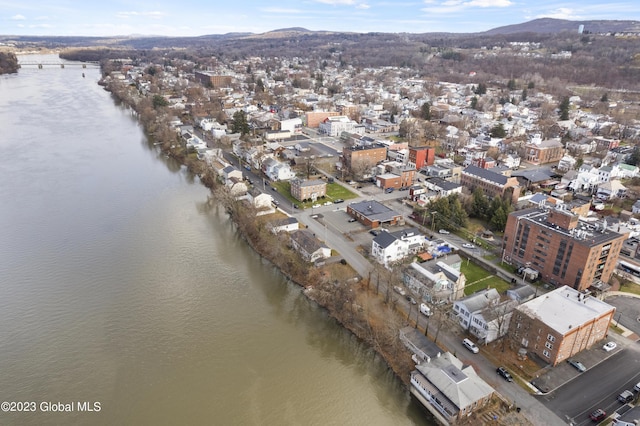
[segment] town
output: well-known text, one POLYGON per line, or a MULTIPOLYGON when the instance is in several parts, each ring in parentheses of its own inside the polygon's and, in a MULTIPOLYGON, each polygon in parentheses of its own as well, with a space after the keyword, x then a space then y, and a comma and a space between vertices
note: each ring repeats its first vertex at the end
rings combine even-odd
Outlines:
MULTIPOLYGON (((164 160, 181 162, 212 188, 212 198, 223 204, 251 245, 353 332, 378 350, 434 419, 441 424, 577 424, 609 418, 621 426, 639 419, 640 373, 637 350, 640 284, 640 200, 640 108, 636 92, 584 86, 561 91, 536 74, 503 80, 480 78, 484 73, 468 70, 466 83, 433 79, 401 66, 361 67, 344 65, 338 43, 327 58, 250 56, 242 59, 213 57, 201 62, 176 55, 156 61, 129 57, 102 59, 103 86, 137 114, 164 160), (578 388, 584 393, 581 401, 571 398, 578 388)), ((540 57, 553 61, 569 61, 572 52, 547 50, 540 42, 514 42, 501 48, 484 46, 473 54, 540 57)), ((432 54, 438 59, 453 52, 441 50, 432 54)))

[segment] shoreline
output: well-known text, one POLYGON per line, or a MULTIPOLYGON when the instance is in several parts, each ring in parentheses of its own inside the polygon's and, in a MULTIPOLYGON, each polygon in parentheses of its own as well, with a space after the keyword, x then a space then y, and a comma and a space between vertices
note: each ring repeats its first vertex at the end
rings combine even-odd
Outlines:
POLYGON ((303 261, 296 252, 292 254, 283 241, 279 241, 277 236, 267 231, 263 220, 257 219, 252 209, 233 199, 223 186, 219 183, 217 175, 201 160, 195 159, 186 154, 181 144, 165 139, 169 132, 168 124, 159 119, 158 115, 142 117, 131 97, 122 92, 128 88, 111 81, 104 86, 117 103, 122 103, 137 113, 138 122, 142 125, 147 138, 158 143, 163 153, 177 160, 191 172, 199 176, 201 183, 211 191, 211 198, 225 207, 236 230, 257 255, 268 261, 286 278, 301 287, 304 295, 326 311, 330 317, 380 356, 409 393, 410 385, 410 372, 415 368, 410 353, 400 341, 397 331, 392 328, 403 320, 391 305, 387 304, 386 310, 378 305, 376 311, 382 310, 383 315, 370 313, 375 309, 362 310, 362 303, 367 304, 385 305, 384 298, 369 289, 369 284, 364 276, 357 284, 349 284, 346 280, 338 284, 323 281, 323 270, 303 261), (349 297, 348 293, 356 293, 353 297, 349 297), (387 318, 390 313, 396 318, 387 318))

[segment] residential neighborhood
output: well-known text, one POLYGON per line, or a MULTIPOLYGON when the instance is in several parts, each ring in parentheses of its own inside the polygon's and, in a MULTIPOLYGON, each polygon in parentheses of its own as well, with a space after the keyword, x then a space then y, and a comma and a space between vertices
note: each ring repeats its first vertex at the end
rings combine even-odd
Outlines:
MULTIPOLYGON (((513 413, 547 406, 537 397, 550 393, 550 384, 564 378, 554 389, 575 378, 566 362, 583 358, 607 364, 618 353, 600 350, 611 339, 619 350, 638 338, 633 330, 620 326, 620 308, 607 302, 610 295, 618 296, 624 286, 637 285, 640 274, 640 188, 639 149, 640 121, 626 121, 623 132, 614 117, 578 95, 560 99, 524 80, 528 95, 497 82, 479 91, 479 84, 424 80, 400 68, 350 69, 329 61, 319 76, 305 58, 283 59, 275 71, 263 57, 252 57, 230 61, 216 60, 205 73, 186 60, 173 60, 171 64, 121 63, 102 81, 108 89, 132 100, 151 93, 150 85, 161 86, 152 96, 162 98, 172 133, 163 142, 167 151, 204 164, 200 174, 212 172, 233 204, 262 222, 310 269, 339 265, 352 273, 351 283, 366 283, 366 291, 390 305, 418 335, 405 328, 395 336, 413 353, 414 366, 406 377, 415 398, 443 425, 485 415, 497 400, 513 413), (495 379, 497 373, 517 379, 507 388, 495 379), (565 118, 551 107, 566 102, 565 118), (337 94, 322 81, 341 85, 337 94), (477 369, 468 360, 485 358, 477 369)), ((324 287, 309 285, 304 291, 317 301, 324 297, 324 287)), ((551 424, 565 424, 550 404, 551 424)), ((349 311, 364 309, 348 298, 349 311)))

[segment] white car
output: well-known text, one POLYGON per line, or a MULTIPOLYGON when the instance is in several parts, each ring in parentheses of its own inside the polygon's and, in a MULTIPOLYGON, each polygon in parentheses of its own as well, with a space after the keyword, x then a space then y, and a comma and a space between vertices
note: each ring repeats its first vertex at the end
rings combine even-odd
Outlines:
POLYGON ((450 234, 450 232, 444 229, 440 229, 438 232, 441 234, 450 234))
POLYGON ((461 247, 469 249, 473 249, 476 247, 473 244, 465 243, 461 245, 463 246, 461 247))
POLYGON ((617 347, 617 344, 614 342, 607 342, 603 347, 604 350, 608 352, 609 352, 613 350, 617 347))
POLYGON ((398 286, 394 286, 393 289, 394 291, 403 296, 407 295, 406 294, 405 290, 402 288, 398 286))

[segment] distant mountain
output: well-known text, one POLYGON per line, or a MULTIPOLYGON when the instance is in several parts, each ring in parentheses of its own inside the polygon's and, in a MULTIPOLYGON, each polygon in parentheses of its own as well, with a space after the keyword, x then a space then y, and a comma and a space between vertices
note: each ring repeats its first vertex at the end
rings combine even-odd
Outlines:
POLYGON ((481 34, 490 35, 509 34, 524 33, 549 33, 572 32, 577 32, 580 25, 584 25, 584 31, 590 33, 625 32, 640 32, 640 21, 622 20, 594 20, 576 21, 548 18, 542 18, 523 23, 495 28, 481 34))

